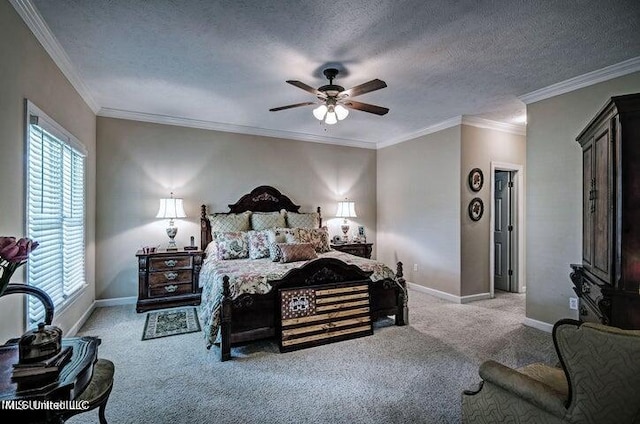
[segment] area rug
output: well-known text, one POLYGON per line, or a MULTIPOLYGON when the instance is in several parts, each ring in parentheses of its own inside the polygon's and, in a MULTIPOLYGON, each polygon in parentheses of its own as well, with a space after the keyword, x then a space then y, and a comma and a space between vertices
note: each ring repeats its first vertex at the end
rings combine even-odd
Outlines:
POLYGON ((147 340, 182 334, 197 332, 201 330, 196 308, 182 308, 178 309, 150 312, 147 316, 143 333, 142 340, 147 340))

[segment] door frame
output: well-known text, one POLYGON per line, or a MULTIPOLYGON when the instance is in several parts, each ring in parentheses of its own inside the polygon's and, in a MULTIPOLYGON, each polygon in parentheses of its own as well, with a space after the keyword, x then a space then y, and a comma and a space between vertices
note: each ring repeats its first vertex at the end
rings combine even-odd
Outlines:
POLYGON ((497 162, 491 161, 490 166, 490 199, 491 204, 489 218, 490 222, 489 263, 490 298, 495 298, 494 275, 495 260, 494 247, 494 242, 495 220, 494 211, 495 189, 495 171, 510 171, 514 172, 514 178, 516 183, 517 197, 514 204, 517 223, 514 236, 516 240, 517 252, 517 260, 516 269, 517 277, 516 292, 521 293, 526 292, 525 269, 524 232, 524 178, 523 165, 503 162, 497 162))

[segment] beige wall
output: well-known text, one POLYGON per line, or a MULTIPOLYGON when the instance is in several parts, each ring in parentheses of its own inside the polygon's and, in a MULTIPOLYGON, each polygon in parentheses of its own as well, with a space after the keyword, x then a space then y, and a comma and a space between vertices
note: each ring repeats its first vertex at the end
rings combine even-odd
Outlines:
POLYGON ((331 235, 338 234, 340 221, 334 218, 338 200, 346 196, 355 201, 358 217, 353 220, 352 230, 364 224, 369 240, 376 240, 376 151, 372 150, 237 134, 99 117, 97 124, 98 163, 97 168, 97 275, 96 298, 102 299, 137 296, 136 250, 142 245, 166 245, 165 221, 155 219, 159 198, 168 196, 171 191, 183 198, 188 218, 176 221, 179 231, 176 239, 179 245, 188 244, 189 236, 194 235, 199 244, 199 205, 205 202, 213 211, 226 212, 229 205, 260 184, 272 185, 301 205, 301 211, 311 212, 321 205, 325 224, 329 224, 331 235))
POLYGON ((528 105, 527 146, 527 242, 526 249, 527 271, 527 317, 552 324, 562 317, 577 317, 576 311, 568 309, 568 298, 574 295, 569 277, 569 263, 581 263, 581 209, 582 171, 581 150, 575 138, 605 103, 610 96, 640 92, 640 73, 635 73, 528 105))
MULTIPOLYGON (((95 116, 50 58, 8 2, 2 1, 0 7, 0 180, 0 235, 25 235, 24 136, 24 103, 27 98, 80 140, 89 149, 86 166, 87 184, 86 199, 87 233, 86 277, 89 287, 71 306, 62 311, 57 311, 53 321, 66 331, 77 322, 90 306, 94 299, 95 255, 95 116)), ((17 295, 0 298, 0 341, 24 333, 24 321, 23 300, 17 295)), ((24 282, 24 274, 22 270, 14 274, 13 282, 24 282)))
MULTIPOLYGON (((466 206, 472 195, 466 187, 467 170, 479 165, 488 176, 487 160, 518 162, 524 140, 504 140, 503 135, 463 125, 376 151, 103 118, 96 118, 7 1, 0 4, 0 182, 0 234, 22 236, 25 230, 24 187, 24 99, 29 99, 87 146, 87 249, 86 272, 89 288, 69 307, 56 313, 55 322, 66 331, 88 310, 95 297, 99 299, 136 296, 135 250, 142 244, 166 244, 165 223, 154 219, 158 200, 172 190, 185 199, 188 218, 179 222, 178 244, 185 244, 191 234, 198 238, 199 203, 207 203, 213 210, 224 211, 227 204, 257 185, 270 184, 280 189, 309 212, 320 206, 333 234, 338 233, 339 220, 332 219, 337 201, 346 195, 356 201, 358 216, 352 226, 365 225, 369 239, 376 241, 377 258, 391 265, 401 259, 409 281, 458 296, 487 291, 488 249, 478 248, 488 245, 488 218, 473 226, 466 220, 466 206)), ((528 105, 526 203, 527 317, 549 323, 576 314, 568 309, 568 297, 573 296, 567 264, 580 261, 581 229, 581 152, 574 138, 611 95, 640 92, 640 72, 528 105)), ((24 331, 23 301, 17 296, 0 298, 0 340, 15 336, 24 331)), ((488 186, 479 193, 490 206, 488 186)), ((22 282, 25 274, 19 271, 13 281, 22 282)))
POLYGON ((491 198, 491 162, 500 162, 521 165, 525 174, 526 136, 512 134, 494 130, 462 125, 461 171, 460 180, 460 192, 461 206, 460 210, 461 228, 461 296, 486 293, 490 292, 490 225, 493 202, 491 198), (475 197, 480 197, 484 205, 484 214, 479 221, 472 221, 468 215, 468 204, 475 197), (468 175, 472 168, 480 168, 484 176, 484 184, 479 192, 474 192, 469 188, 468 175))
POLYGON ((460 295, 460 181, 461 127, 458 126, 378 150, 377 164, 378 222, 378 259, 388 264, 401 260, 405 266, 405 275, 408 281, 455 295, 460 295), (413 264, 418 264, 418 271, 413 271, 413 264))

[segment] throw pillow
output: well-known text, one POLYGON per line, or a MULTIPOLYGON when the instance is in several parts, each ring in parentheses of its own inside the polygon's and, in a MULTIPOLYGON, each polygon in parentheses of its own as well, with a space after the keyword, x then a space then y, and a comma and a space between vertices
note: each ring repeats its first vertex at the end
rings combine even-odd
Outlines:
POLYGON ((247 211, 239 214, 214 214, 208 216, 211 226, 212 235, 218 232, 238 232, 250 230, 250 220, 251 212, 247 211))
POLYGON ((319 224, 319 214, 314 212, 315 213, 302 213, 288 212, 286 216, 287 227, 292 228, 318 228, 319 224))
POLYGON ((278 227, 286 227, 285 218, 286 212, 284 209, 278 212, 253 212, 251 216, 251 228, 254 230, 260 230, 278 227))
POLYGON ((275 228, 266 231, 268 231, 270 255, 271 260, 275 262, 280 261, 281 257, 281 253, 277 247, 277 243, 285 243, 287 240, 287 233, 290 237, 294 237, 297 233, 298 229, 296 228, 275 228))
POLYGON ((318 258, 313 244, 309 243, 277 243, 277 247, 278 247, 282 255, 280 262, 285 263, 300 261, 304 261, 313 259, 318 258))
POLYGON ((300 243, 312 243, 317 253, 329 252, 331 250, 330 245, 330 240, 328 230, 326 226, 321 228, 312 228, 314 229, 300 228, 298 231, 298 236, 297 238, 300 243))
POLYGON ((271 256, 270 255, 268 231, 262 230, 260 231, 248 231, 249 253, 249 259, 259 259, 271 256))
POLYGON ((215 234, 215 240, 218 246, 218 259, 223 260, 240 259, 248 257, 249 253, 247 232, 219 232, 215 234))

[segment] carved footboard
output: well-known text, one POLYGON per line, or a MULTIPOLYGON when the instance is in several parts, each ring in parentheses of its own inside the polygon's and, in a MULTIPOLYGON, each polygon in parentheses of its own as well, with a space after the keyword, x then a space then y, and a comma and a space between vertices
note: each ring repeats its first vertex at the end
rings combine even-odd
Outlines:
POLYGON ((372 272, 367 272, 334 258, 322 258, 310 262, 299 268, 292 269, 279 280, 271 282, 272 290, 265 294, 244 294, 232 300, 228 277, 223 277, 223 294, 220 312, 220 330, 221 334, 220 355, 221 362, 231 358, 231 345, 275 336, 278 325, 278 289, 297 288, 363 281, 368 283, 370 288, 370 307, 372 320, 395 314, 396 325, 408 325, 407 293, 401 261, 397 266, 396 278, 372 282, 369 278, 372 272))

